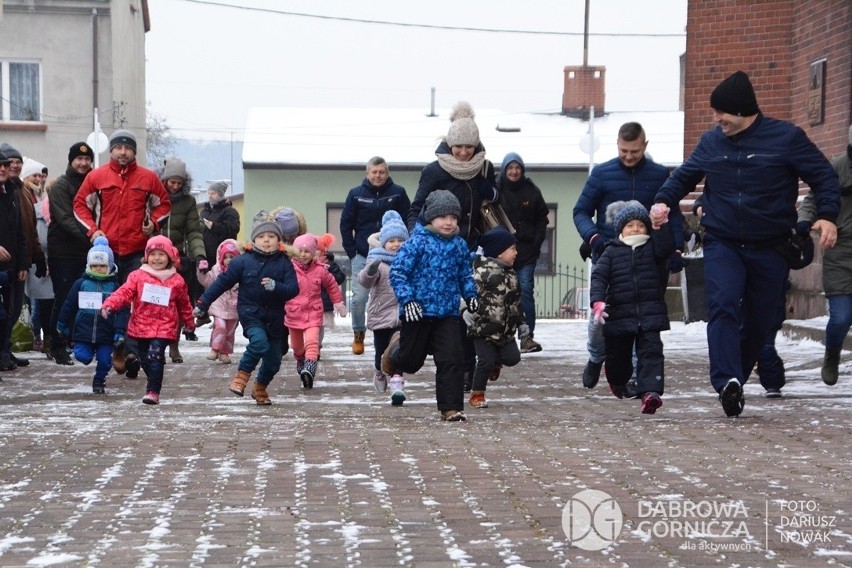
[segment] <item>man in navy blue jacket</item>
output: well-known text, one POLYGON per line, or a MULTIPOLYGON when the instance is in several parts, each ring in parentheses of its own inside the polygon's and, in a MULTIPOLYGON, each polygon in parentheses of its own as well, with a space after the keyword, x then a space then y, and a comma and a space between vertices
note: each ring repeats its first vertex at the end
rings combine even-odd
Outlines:
POLYGON ((352 296, 350 307, 354 338, 351 351, 358 356, 364 353, 364 340, 366 328, 365 310, 369 291, 358 283, 357 274, 366 266, 366 257, 370 248, 368 241, 370 235, 379 231, 384 213, 392 209, 399 213, 403 219, 407 218, 411 203, 404 188, 394 183, 389 176, 388 166, 384 158, 377 156, 369 160, 366 167, 366 176, 359 186, 351 189, 348 193, 340 219, 340 230, 343 247, 350 261, 352 296))
POLYGON ((811 187, 816 203, 817 219, 812 228, 821 234, 821 246, 829 249, 836 241, 836 220, 839 210, 839 181, 828 160, 800 128, 790 123, 765 116, 760 112, 752 84, 745 72, 737 71, 719 84, 709 98, 717 127, 704 133, 692 153, 661 188, 654 201, 667 205, 651 212, 652 223, 658 228, 666 219, 666 209, 673 207, 705 177, 701 223, 705 229, 703 245, 709 316, 707 329, 710 364, 710 379, 727 416, 739 416, 744 406, 742 385, 746 381, 775 322, 777 303, 783 294, 789 266, 781 252, 796 224, 800 178, 811 187))
MULTIPOLYGON (((605 243, 617 236, 612 225, 606 221, 606 209, 613 202, 637 200, 649 209, 659 189, 669 176, 668 169, 650 159, 645 153, 648 143, 643 127, 638 122, 627 122, 620 127, 617 140, 618 157, 596 166, 592 171, 573 210, 574 223, 592 259, 592 270, 603 250, 605 243)), ((589 352, 589 359, 583 373, 583 386, 594 389, 599 379, 605 356, 605 342, 600 326, 596 326, 590 316, 587 347, 589 352)), ((677 250, 669 262, 669 270, 676 272, 682 268, 681 249, 683 245, 682 215, 672 215, 672 228, 677 250)), ((667 281, 668 273, 659 275, 667 281)))

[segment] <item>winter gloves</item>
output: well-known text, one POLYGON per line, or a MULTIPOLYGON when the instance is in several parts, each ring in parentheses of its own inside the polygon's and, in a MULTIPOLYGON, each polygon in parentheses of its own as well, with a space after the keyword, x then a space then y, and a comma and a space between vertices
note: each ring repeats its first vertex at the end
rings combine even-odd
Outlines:
POLYGON ((593 308, 594 320, 595 325, 602 325, 609 314, 604 311, 606 306, 604 301, 598 301, 593 304, 593 308))
POLYGON ((371 263, 368 267, 367 271, 367 275, 371 277, 375 275, 378 271, 381 261, 377 260, 371 263))
POLYGON ((203 274, 206 274, 210 269, 208 261, 203 257, 198 257, 196 261, 196 266, 198 271, 203 274))
POLYGON ((667 265, 667 269, 669 273, 677 273, 681 271, 684 267, 684 262, 681 251, 675 251, 668 260, 667 265))
POLYGON ((479 301, 477 297, 472 297, 465 300, 468 310, 474 313, 478 312, 479 306, 479 301))
POLYGON ((333 305, 333 307, 334 313, 341 317, 345 317, 347 315, 347 311, 344 302, 340 302, 333 305))
POLYGON ((183 334, 187 341, 198 341, 198 338, 194 331, 195 330, 188 330, 184 329, 183 334))
POLYGON ((423 310, 421 304, 415 301, 410 301, 404 305, 404 318, 406 322, 416 322, 421 320, 423 316, 423 310))
POLYGON ((271 278, 264 278, 261 280, 261 284, 265 290, 270 291, 270 292, 275 290, 276 284, 275 280, 271 278))
POLYGON ((200 307, 195 307, 193 310, 193 316, 196 318, 202 318, 206 315, 206 311, 200 307))

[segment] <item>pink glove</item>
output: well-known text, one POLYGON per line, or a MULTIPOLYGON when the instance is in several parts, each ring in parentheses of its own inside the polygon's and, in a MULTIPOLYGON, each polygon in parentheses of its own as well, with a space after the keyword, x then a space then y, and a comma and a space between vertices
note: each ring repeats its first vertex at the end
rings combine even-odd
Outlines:
POLYGON ((593 303, 593 307, 594 321, 595 325, 600 325, 604 323, 604 319, 608 317, 608 313, 604 311, 605 307, 605 302, 600 301, 593 303))
POLYGON ((670 210, 668 206, 662 203, 657 203, 652 206, 650 212, 650 216, 653 228, 658 229, 664 224, 668 222, 668 215, 670 210))

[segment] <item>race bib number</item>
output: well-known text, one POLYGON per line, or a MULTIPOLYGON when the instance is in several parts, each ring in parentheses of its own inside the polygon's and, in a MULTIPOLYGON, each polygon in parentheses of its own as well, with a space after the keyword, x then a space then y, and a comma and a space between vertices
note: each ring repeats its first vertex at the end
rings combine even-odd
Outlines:
POLYGON ((143 284, 143 289, 141 298, 143 302, 164 306, 168 305, 170 298, 171 288, 163 286, 154 285, 149 283, 143 284))
POLYGON ((80 291, 78 294, 78 305, 79 309, 83 309, 100 310, 102 306, 103 296, 101 292, 88 292, 80 291))

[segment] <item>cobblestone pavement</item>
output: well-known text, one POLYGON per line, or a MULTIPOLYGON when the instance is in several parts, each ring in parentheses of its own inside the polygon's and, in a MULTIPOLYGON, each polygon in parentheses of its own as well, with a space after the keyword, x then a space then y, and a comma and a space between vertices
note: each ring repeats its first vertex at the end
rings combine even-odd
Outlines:
POLYGON ((584 322, 539 322, 536 338, 546 347, 488 386, 489 409, 467 409, 468 423, 442 423, 434 405, 432 366, 407 381, 408 401, 396 408, 370 386, 372 342, 363 357, 350 354, 348 327, 328 331, 318 378, 312 391, 302 390, 289 355, 270 389, 271 408, 231 395, 225 388, 236 367, 205 361, 207 329, 198 343, 181 343, 186 363, 168 365, 160 407, 143 406, 144 381, 110 375, 106 397, 90 394, 91 366, 60 367, 35 355, 29 367, 0 375, 0 440, 4 458, 0 467, 0 566, 14 566, 618 566, 647 567, 852 565, 852 478, 849 419, 852 408, 851 364, 843 363, 841 383, 830 389, 818 381, 822 347, 812 340, 778 340, 789 362, 784 400, 765 400, 755 380, 746 385, 746 410, 739 419, 726 419, 707 379, 703 324, 678 325, 666 336, 668 389, 663 407, 654 417, 640 414, 638 401, 616 400, 603 383, 591 392, 582 388, 579 377, 586 358, 584 322))

